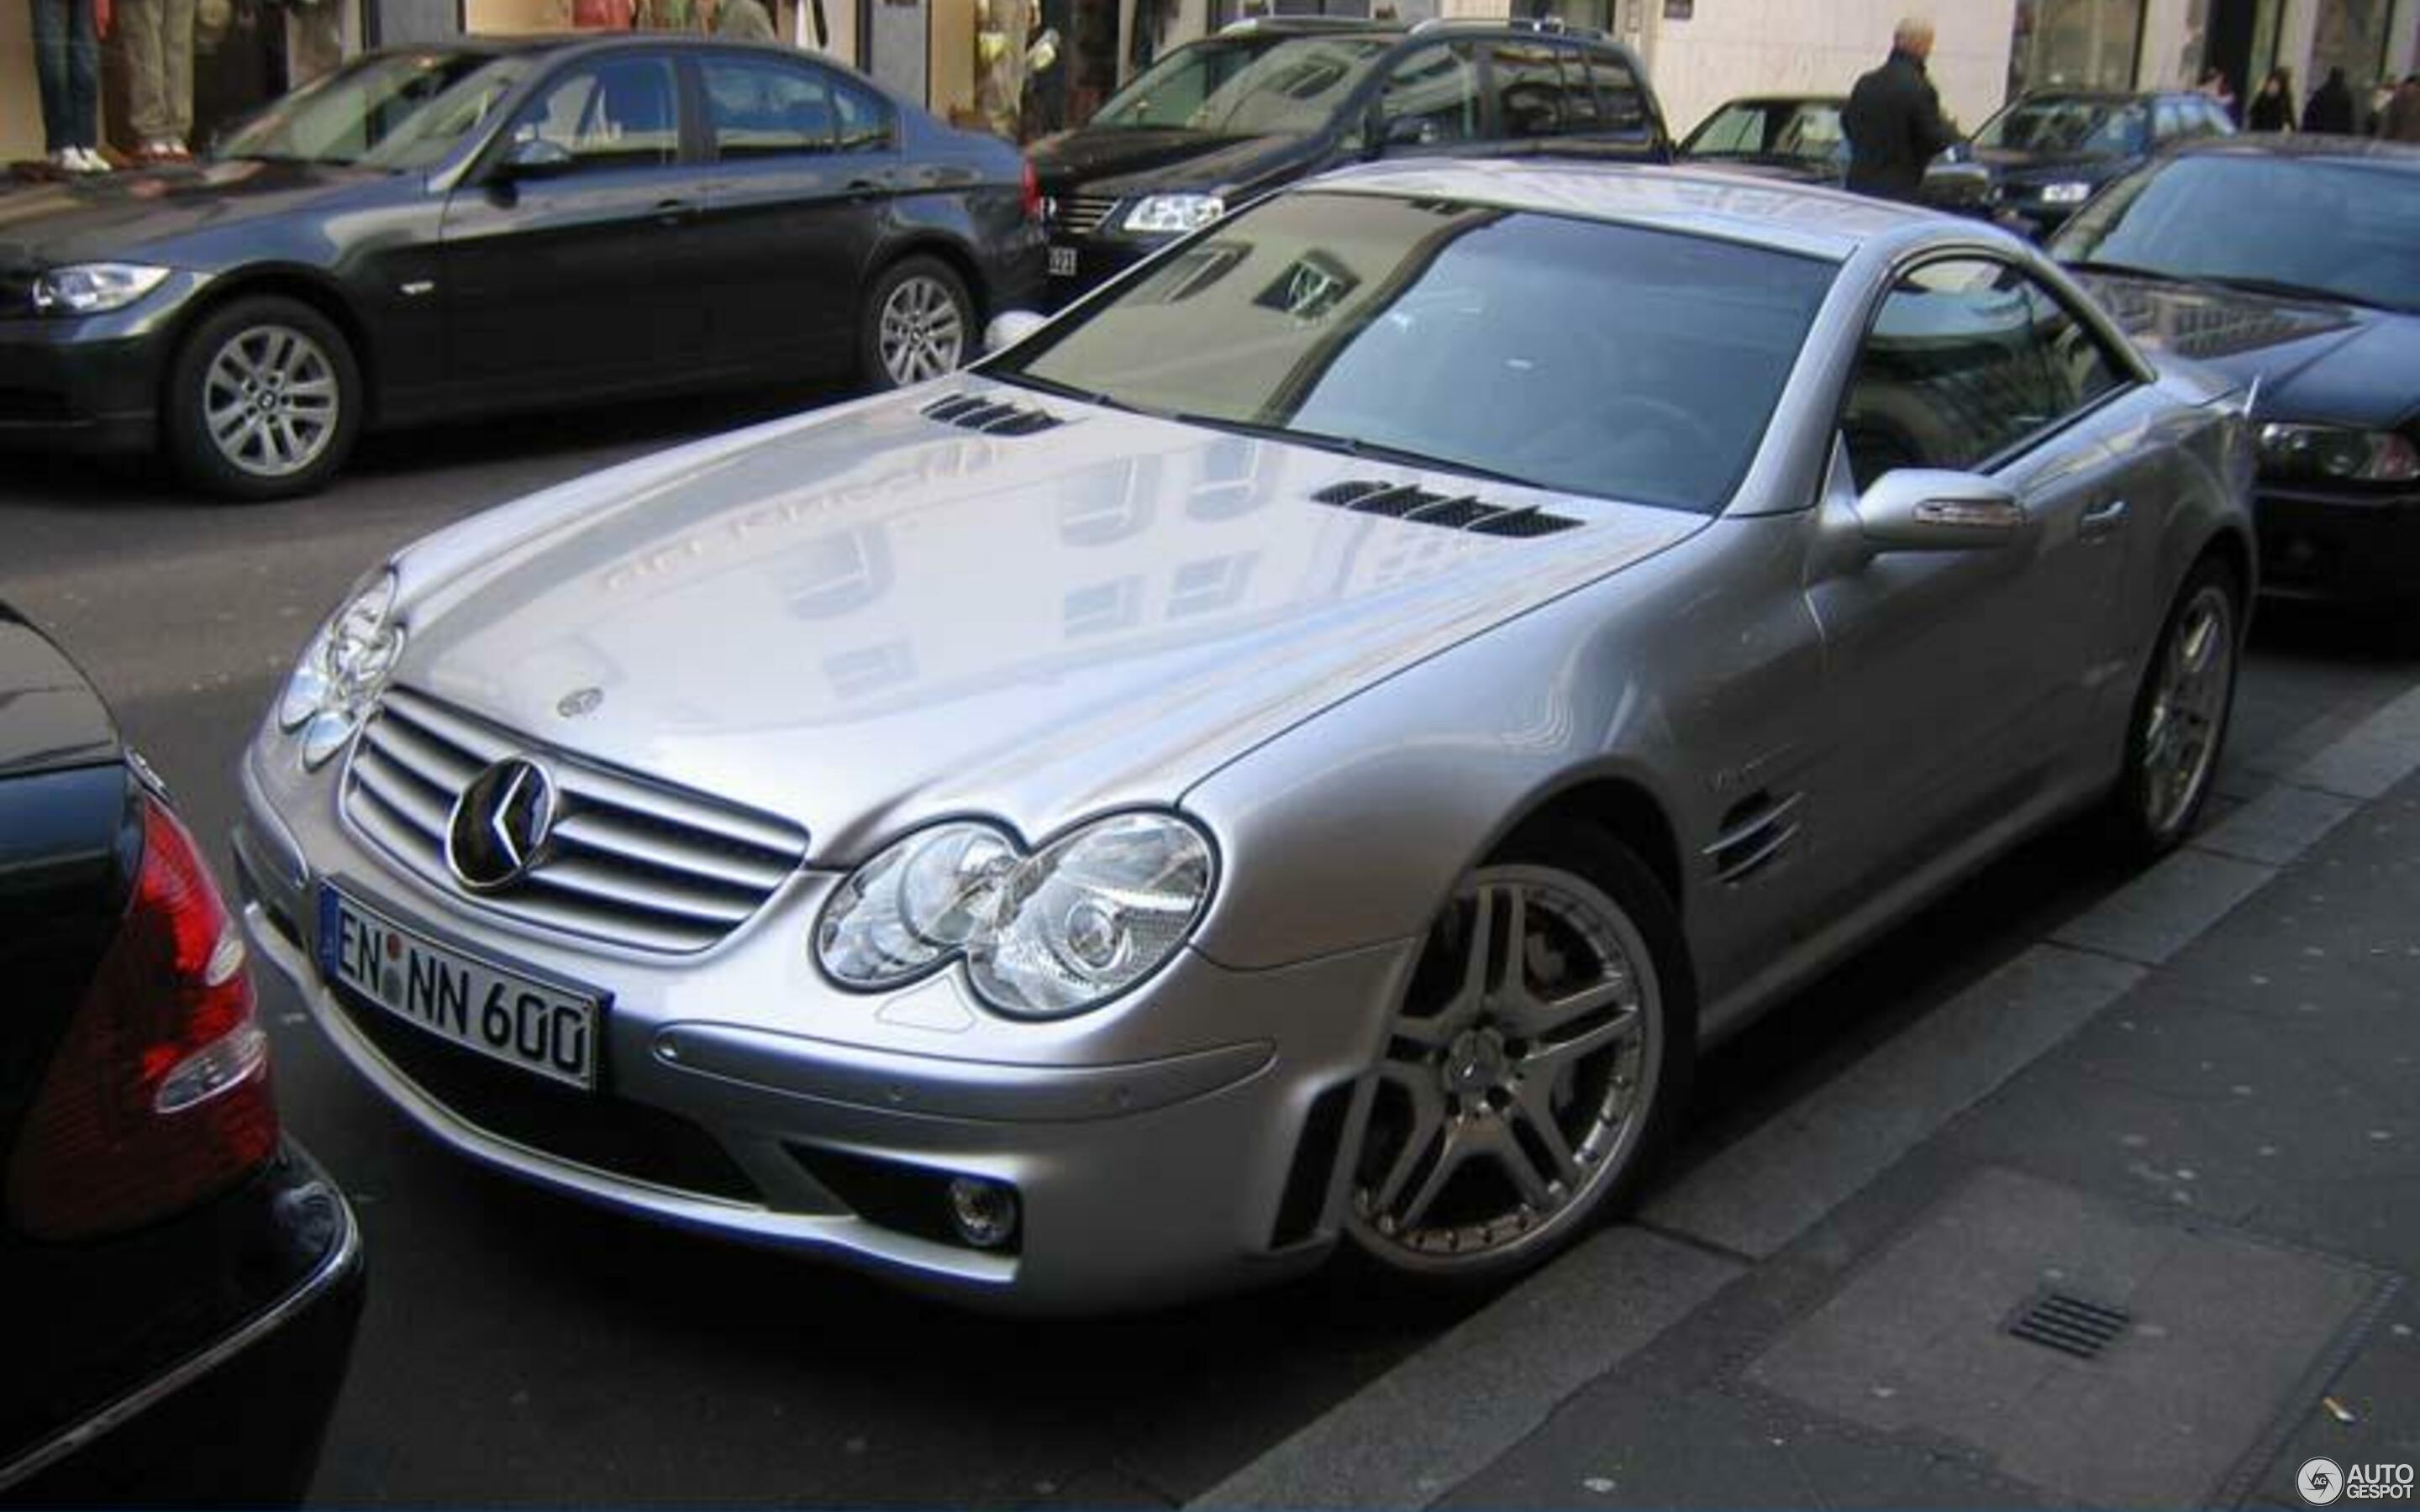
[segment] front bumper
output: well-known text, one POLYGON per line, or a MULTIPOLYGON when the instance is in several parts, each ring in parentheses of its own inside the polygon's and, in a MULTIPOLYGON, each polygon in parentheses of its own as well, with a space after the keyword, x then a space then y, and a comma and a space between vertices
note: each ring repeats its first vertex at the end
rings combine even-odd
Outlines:
POLYGON ((2262 591, 2275 598, 2339 603, 2364 609, 2410 609, 2420 603, 2420 493, 2354 493, 2291 487, 2263 480, 2256 493, 2255 515, 2261 562, 2262 591))
POLYGON ((0 319, 0 447, 35 447, 88 454, 125 454, 150 450, 158 439, 158 405, 174 320, 200 282, 180 272, 124 311, 78 319, 25 317, 0 319))
POLYGON ((338 813, 332 777, 301 774, 271 735, 246 759, 238 868, 255 944, 292 983, 338 1050, 381 1094, 453 1149, 551 1189, 658 1221, 836 1259, 970 1302, 1035 1311, 1099 1311, 1278 1279, 1315 1263, 1334 1242, 1342 1214, 1338 1171, 1359 1089, 1417 944, 1409 940, 1271 971, 1234 972, 1188 950, 1143 988, 1094 1013, 1050 1024, 1015 1024, 984 1011, 953 971, 886 995, 848 995, 824 984, 808 957, 809 929, 837 876, 799 872, 737 933, 697 956, 666 958, 582 944, 498 917, 390 863, 338 813), (332 877, 406 924, 492 960, 610 992, 597 1091, 582 1092, 472 1055, 328 984, 318 967, 316 892, 332 877), (948 1222, 947 1184, 960 1175, 1013 1186, 1023 1218, 1013 1248, 985 1250, 960 1240, 948 1222))
POLYGON ((1046 313, 1054 313, 1124 272, 1178 238, 1174 235, 1145 239, 1098 232, 1078 238, 1054 232, 1049 242, 1052 270, 1044 291, 1046 313))

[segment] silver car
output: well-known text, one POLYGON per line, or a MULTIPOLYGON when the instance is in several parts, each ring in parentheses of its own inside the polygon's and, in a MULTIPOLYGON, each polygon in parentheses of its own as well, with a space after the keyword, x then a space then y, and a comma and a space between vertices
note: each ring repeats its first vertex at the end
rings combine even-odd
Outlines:
POLYGON ((1383 1268, 1450 1285, 1532 1266, 1636 1191, 1704 1047, 2029 832, 2098 803, 2120 842, 2154 855, 2195 824, 2225 734, 2253 566, 2241 394, 2135 350, 2054 266, 1995 230, 1817 191, 1699 175, 1536 162, 1384 166, 1324 179, 1225 219, 960 377, 685 446, 470 518, 380 564, 313 639, 244 761, 240 853, 254 935, 363 1077, 447 1146, 540 1184, 673 1224, 844 1259, 967 1299, 1059 1310, 1111 1307, 1290 1274, 1348 1243, 1383 1268))

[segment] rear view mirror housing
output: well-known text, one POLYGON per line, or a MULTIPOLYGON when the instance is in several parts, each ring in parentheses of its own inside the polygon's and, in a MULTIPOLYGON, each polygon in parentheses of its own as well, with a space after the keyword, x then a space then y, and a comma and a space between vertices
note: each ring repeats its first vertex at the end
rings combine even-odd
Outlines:
POLYGON ((2012 544, 2024 535, 2030 517, 2012 491, 1978 474, 1943 470, 1901 469, 1879 477, 1854 503, 1861 537, 1876 552, 1990 549, 2012 544))

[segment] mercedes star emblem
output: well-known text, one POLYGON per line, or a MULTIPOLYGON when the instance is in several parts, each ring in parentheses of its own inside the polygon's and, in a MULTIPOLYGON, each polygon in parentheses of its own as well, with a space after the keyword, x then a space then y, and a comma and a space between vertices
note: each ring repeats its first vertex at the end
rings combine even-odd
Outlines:
POLYGON ((480 893, 503 888, 522 878, 540 859, 556 817, 556 789, 545 769, 528 758, 514 755, 486 767, 462 792, 453 809, 447 827, 446 860, 451 872, 465 887, 480 893))

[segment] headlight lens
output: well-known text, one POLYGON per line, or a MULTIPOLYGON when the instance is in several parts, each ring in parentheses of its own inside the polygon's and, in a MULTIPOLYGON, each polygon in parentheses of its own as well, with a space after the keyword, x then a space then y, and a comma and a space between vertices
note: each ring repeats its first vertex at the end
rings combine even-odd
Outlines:
POLYGON ((1214 870, 1209 843, 1188 822, 1169 813, 1127 813, 1096 820, 1028 856, 1005 832, 985 824, 948 823, 906 838, 866 862, 836 892, 818 925, 814 949, 825 971, 845 986, 869 990, 897 985, 962 955, 974 988, 993 1008, 1016 1017, 1053 1018, 1096 1006, 1153 974, 1184 944, 1208 899, 1214 870))
POLYGON ((1134 233, 1174 234, 1189 233, 1218 219, 1226 209, 1223 199, 1218 195, 1193 193, 1148 195, 1138 202, 1125 218, 1124 228, 1134 233))
POLYGON ((280 698, 277 716, 280 726, 288 733, 300 733, 305 767, 318 767, 337 752, 350 737, 397 665, 404 640, 404 626, 394 617, 398 580, 390 567, 352 594, 307 644, 280 698))
POLYGON ((2273 423, 2262 425, 2259 432, 2260 470, 2265 476, 2324 481, 2397 483, 2420 479, 2420 453, 2407 438, 2393 432, 2369 432, 2334 426, 2273 423))
POLYGON ((2090 196, 2091 185, 2082 182, 2067 181, 2046 184, 2041 193, 2042 203, 2049 205, 2074 205, 2082 203, 2090 196))
POLYGON ((148 293, 168 276, 169 269, 111 262, 59 267, 37 277, 31 294, 38 313, 81 315, 103 313, 122 308, 148 293))

